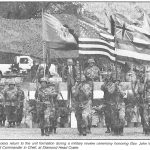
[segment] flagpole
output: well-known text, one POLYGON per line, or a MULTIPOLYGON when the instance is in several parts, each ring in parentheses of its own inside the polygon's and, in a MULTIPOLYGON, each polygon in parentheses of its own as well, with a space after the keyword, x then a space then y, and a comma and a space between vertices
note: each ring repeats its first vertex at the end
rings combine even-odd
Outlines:
POLYGON ((46 68, 45 55, 45 44, 46 44, 43 37, 44 32, 43 31, 43 23, 44 25, 43 18, 43 7, 42 10, 42 46, 43 52, 43 56, 44 70, 44 79, 46 75, 45 74, 46 68))
MULTIPOLYGON (((115 43, 115 73, 116 73, 116 81, 118 77, 118 73, 117 73, 117 51, 116 51, 116 32, 115 33, 116 25, 111 15, 111 25, 113 20, 114 25, 113 25, 113 32, 114 32, 114 43, 115 43)), ((111 27, 112 28, 112 27, 111 27)), ((112 30, 112 29, 111 30, 112 30)))

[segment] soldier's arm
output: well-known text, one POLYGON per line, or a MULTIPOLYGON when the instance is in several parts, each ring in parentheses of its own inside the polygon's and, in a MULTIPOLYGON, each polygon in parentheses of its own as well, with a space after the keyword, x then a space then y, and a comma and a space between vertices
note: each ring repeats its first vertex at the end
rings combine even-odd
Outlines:
POLYGON ((36 90, 35 95, 35 99, 38 99, 38 94, 39 96, 38 91, 39 90, 36 90))

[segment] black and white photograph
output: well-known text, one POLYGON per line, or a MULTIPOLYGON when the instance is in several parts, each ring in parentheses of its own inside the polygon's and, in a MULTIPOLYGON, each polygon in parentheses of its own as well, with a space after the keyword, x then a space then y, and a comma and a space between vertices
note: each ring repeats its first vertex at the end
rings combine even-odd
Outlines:
MULTIPOLYGON (((130 1, 127 2, 107 1, 26 1, 1 1, 0 4, 0 139, 5 139, 28 140, 32 139, 41 140, 53 139, 58 140, 89 140, 116 140, 150 139, 150 2, 130 1)), ((68 149, 78 149, 74 147, 68 149)))

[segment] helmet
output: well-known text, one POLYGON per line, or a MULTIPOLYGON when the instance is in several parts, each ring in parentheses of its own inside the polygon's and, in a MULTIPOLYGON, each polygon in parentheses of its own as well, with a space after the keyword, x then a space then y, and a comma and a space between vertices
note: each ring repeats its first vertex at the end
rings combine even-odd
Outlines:
POLYGON ((16 83, 16 86, 19 87, 22 85, 20 83, 16 83))
POLYGON ((48 80, 45 76, 44 78, 41 78, 40 80, 40 84, 42 82, 46 82, 47 84, 48 80))
POLYGON ((12 80, 9 80, 8 84, 11 85, 15 85, 16 84, 15 80, 11 79, 12 80))
POLYGON ((49 79, 49 84, 51 85, 55 85, 56 83, 56 81, 52 78, 49 79))
POLYGON ((67 62, 73 63, 73 60, 71 59, 67 59, 67 62))
POLYGON ((88 63, 95 63, 95 60, 92 58, 88 60, 88 63))

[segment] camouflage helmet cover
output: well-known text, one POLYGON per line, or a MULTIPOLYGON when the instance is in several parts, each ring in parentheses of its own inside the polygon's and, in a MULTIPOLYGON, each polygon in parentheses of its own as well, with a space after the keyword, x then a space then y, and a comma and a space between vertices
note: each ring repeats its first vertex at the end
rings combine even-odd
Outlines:
POLYGON ((88 63, 95 63, 95 60, 92 58, 88 60, 88 63))
POLYGON ((45 77, 40 79, 40 83, 45 82, 47 83, 48 81, 49 80, 45 77))
POLYGON ((12 79, 8 81, 8 84, 11 85, 15 85, 16 84, 15 80, 12 79))

